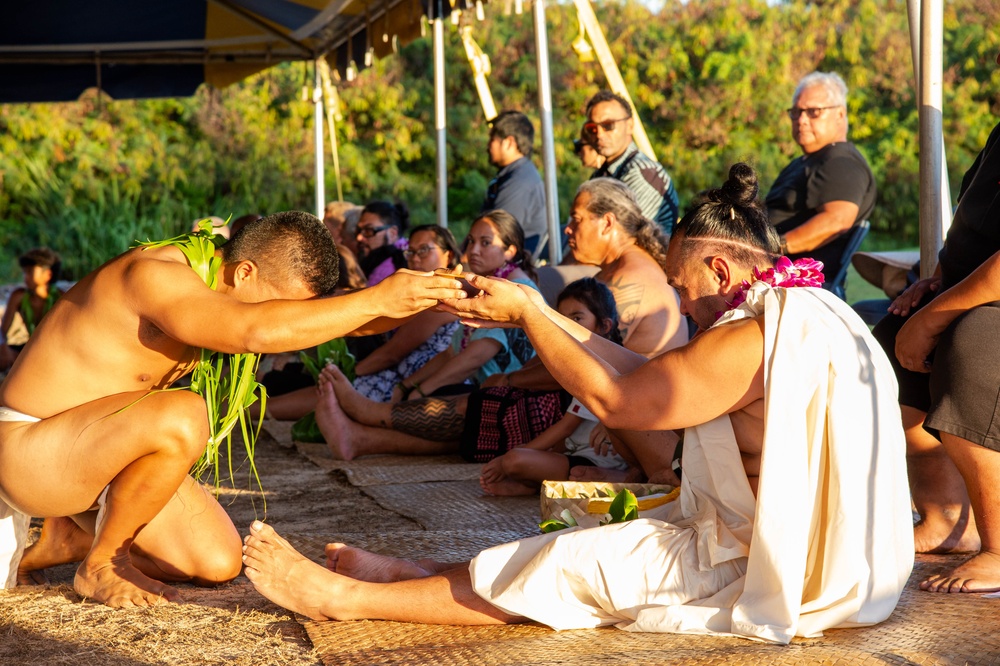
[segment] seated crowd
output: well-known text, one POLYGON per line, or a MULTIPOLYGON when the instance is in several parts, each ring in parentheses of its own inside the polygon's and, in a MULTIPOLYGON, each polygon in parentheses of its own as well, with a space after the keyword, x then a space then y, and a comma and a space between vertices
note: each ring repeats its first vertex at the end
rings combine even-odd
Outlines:
MULTIPOLYGON (((209 339, 167 313, 172 300, 148 293, 148 312, 122 314, 106 303, 89 315, 55 307, 48 337, 27 348, 25 368, 41 368, 37 349, 66 342, 55 327, 86 324, 94 314, 152 320, 165 341, 155 360, 132 339, 119 341, 148 370, 137 383, 111 378, 123 360, 109 359, 105 379, 64 398, 40 400, 42 389, 16 373, 0 394, 0 510, 46 517, 46 538, 21 558, 22 579, 59 561, 82 560, 76 590, 112 605, 140 605, 176 595, 166 581, 221 582, 238 574, 232 529, 220 507, 181 472, 203 431, 156 420, 160 402, 195 424, 202 413, 175 397, 150 400, 134 412, 121 409, 130 395, 176 381, 189 346, 260 352, 293 352, 344 335, 357 358, 352 381, 334 364, 323 369, 316 382, 296 371, 268 375, 267 416, 294 421, 312 412, 333 457, 457 454, 481 465, 480 485, 487 495, 536 494, 543 480, 648 481, 680 486, 680 499, 624 524, 566 530, 489 549, 467 563, 392 560, 337 543, 327 546, 327 567, 309 562, 268 526, 255 521, 241 551, 246 574, 263 596, 315 619, 367 618, 454 624, 542 622, 560 630, 613 624, 634 630, 733 634, 782 643, 833 628, 882 622, 896 606, 917 552, 978 552, 969 562, 920 583, 927 591, 980 592, 1000 589, 1000 439, 993 427, 998 367, 987 341, 995 338, 1000 256, 993 194, 1000 169, 1000 125, 963 182, 963 194, 935 278, 916 283, 899 297, 872 337, 829 280, 847 259, 850 232, 870 216, 877 196, 874 178, 862 154, 847 140, 847 89, 839 75, 815 72, 801 79, 787 113, 802 154, 782 171, 762 203, 754 170, 737 163, 722 186, 697 195, 682 216, 670 174, 632 142, 633 110, 627 100, 605 90, 590 100, 575 151, 594 174, 577 189, 564 239, 574 262, 595 270, 545 303, 532 250, 544 236, 538 174, 530 160, 534 129, 524 113, 507 111, 492 126, 487 150, 498 174, 462 243, 436 224, 410 227, 403 203, 330 204, 324 220, 280 218, 303 229, 294 240, 315 256, 291 269, 260 257, 277 252, 277 215, 239 217, 222 252, 225 287, 214 295, 178 276, 183 260, 160 250, 156 267, 128 252, 82 282, 85 290, 138 273, 184 283, 184 292, 252 327, 271 328, 277 311, 296 325, 252 340, 209 339), (82 488, 36 499, 28 457, 14 455, 11 441, 33 446, 48 430, 74 436, 94 420, 144 418, 171 433, 165 440, 106 446, 109 459, 82 488), (163 537, 190 512, 176 503, 208 509, 175 545, 163 537), (142 503, 135 499, 153 462, 173 470, 142 503), (526 208, 530 231, 499 202, 526 208), (914 531, 911 498, 922 519, 914 531)), ((49 308, 52 265, 22 260, 27 288, 15 294, 40 318, 49 308)), ((0 360, 14 360, 5 339, 0 360)))

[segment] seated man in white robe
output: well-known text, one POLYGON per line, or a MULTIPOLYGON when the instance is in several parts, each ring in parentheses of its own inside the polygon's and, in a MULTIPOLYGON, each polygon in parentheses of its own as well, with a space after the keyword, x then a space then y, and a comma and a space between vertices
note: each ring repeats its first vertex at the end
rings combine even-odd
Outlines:
POLYGON ((628 522, 585 529, 572 528, 488 549, 464 566, 388 558, 338 544, 327 545, 327 567, 308 561, 268 526, 255 521, 244 545, 245 574, 262 594, 279 604, 315 619, 375 619, 448 624, 479 624, 535 620, 562 629, 615 625, 628 630, 735 634, 786 644, 794 636, 816 636, 827 628, 871 625, 889 617, 913 566, 912 529, 904 450, 892 370, 879 346, 850 308, 827 292, 803 285, 811 266, 794 267, 785 258, 768 274, 779 243, 757 198, 757 177, 747 165, 737 164, 723 188, 706 193, 676 227, 668 249, 668 279, 681 297, 681 309, 705 330, 686 345, 650 360, 608 343, 551 310, 537 297, 503 280, 471 277, 482 296, 448 303, 465 318, 521 326, 556 379, 609 426, 653 431, 685 428, 680 499, 628 522))

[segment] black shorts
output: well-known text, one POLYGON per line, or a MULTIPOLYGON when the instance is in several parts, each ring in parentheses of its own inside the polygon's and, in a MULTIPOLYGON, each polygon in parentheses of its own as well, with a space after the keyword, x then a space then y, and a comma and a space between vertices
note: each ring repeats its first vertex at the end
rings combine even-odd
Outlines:
MULTIPOLYGON (((902 367, 895 355, 895 342, 898 332, 909 318, 887 313, 876 325, 872 332, 884 350, 894 370, 899 387, 899 404, 927 413, 930 407, 929 375, 908 370, 902 367)), ((918 310, 927 304, 935 294, 929 293, 917 306, 918 310)))
POLYGON ((874 334, 885 350, 895 371, 899 385, 899 403, 926 413, 924 428, 937 437, 943 432, 1000 452, 1000 301, 975 308, 959 316, 942 334, 930 358, 931 373, 917 373, 902 368, 895 356, 895 336, 907 319, 889 314, 875 327, 874 334))
POLYGON ((957 318, 944 332, 938 342, 929 382, 931 407, 925 420, 925 428, 933 434, 944 432, 1000 452, 1000 301, 974 308, 957 318))

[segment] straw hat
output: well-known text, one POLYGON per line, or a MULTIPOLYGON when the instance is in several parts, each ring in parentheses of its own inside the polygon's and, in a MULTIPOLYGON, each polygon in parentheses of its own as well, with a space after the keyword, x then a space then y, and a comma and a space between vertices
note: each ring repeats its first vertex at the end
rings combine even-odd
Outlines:
POLYGON ((907 274, 920 257, 919 251, 892 251, 890 252, 857 252, 852 257, 852 264, 861 276, 870 283, 881 288, 891 298, 895 298, 907 285, 907 274))

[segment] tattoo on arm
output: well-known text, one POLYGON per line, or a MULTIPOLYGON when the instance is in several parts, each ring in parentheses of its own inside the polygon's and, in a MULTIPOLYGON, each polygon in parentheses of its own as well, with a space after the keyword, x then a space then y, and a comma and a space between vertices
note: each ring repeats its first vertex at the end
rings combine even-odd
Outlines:
POLYGON ((627 283, 619 275, 607 284, 613 295, 617 306, 619 317, 619 328, 623 340, 628 339, 628 334, 635 324, 639 309, 646 286, 641 283, 627 283))
POLYGON ((448 442, 458 440, 462 434, 465 422, 465 415, 459 411, 456 399, 426 398, 427 399, 405 401, 393 404, 391 411, 391 427, 397 431, 433 441, 448 442))

